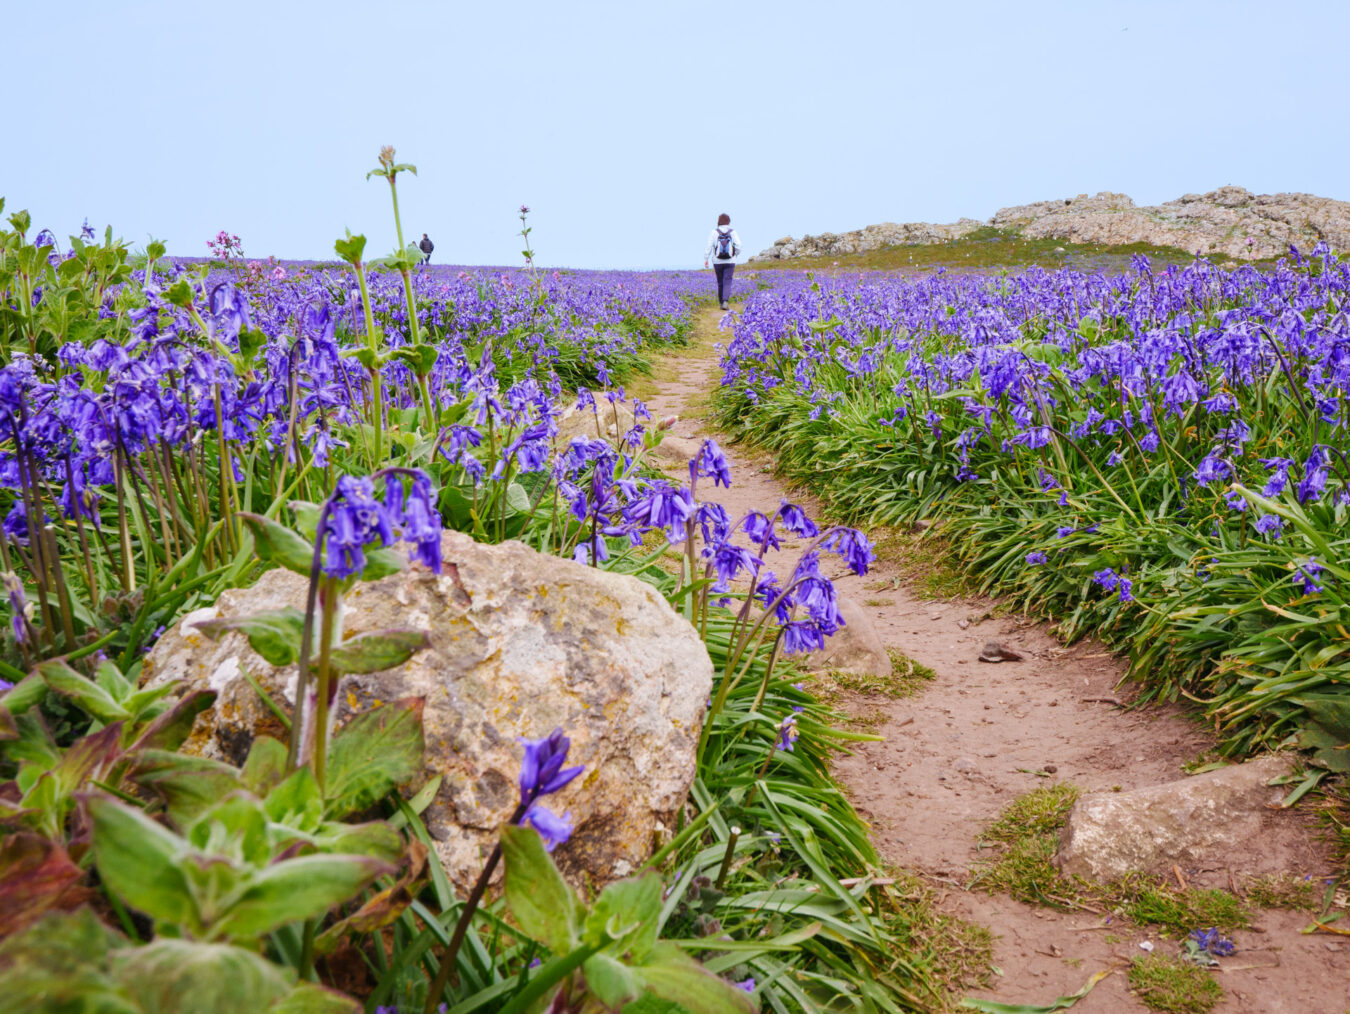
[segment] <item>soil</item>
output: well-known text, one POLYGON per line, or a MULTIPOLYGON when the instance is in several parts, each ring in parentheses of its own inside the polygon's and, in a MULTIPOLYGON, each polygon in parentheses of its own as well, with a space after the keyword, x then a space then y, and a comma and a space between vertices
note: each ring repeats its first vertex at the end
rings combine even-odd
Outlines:
MULTIPOLYGON (((1072 1009, 1083 1014, 1147 1010, 1129 991, 1124 970, 1150 941, 1160 953, 1177 953, 1177 944, 1117 918, 1031 906, 1003 896, 965 890, 981 833, 1014 798, 1038 787, 1067 780, 1086 791, 1136 788, 1184 778, 1184 767, 1212 749, 1215 741, 1196 716, 1176 706, 1125 709, 1133 689, 1119 685, 1125 665, 1101 645, 1086 641, 1066 648, 1041 624, 1001 613, 992 599, 930 599, 905 578, 906 560, 882 553, 869 575, 838 577, 839 592, 864 605, 885 645, 934 670, 937 676, 917 695, 903 699, 875 696, 845 700, 869 714, 869 729, 882 737, 839 759, 835 770, 862 815, 872 824, 874 845, 887 862, 919 874, 941 892, 945 911, 989 927, 996 936, 991 988, 970 990, 974 996, 1011 1003, 1044 1004, 1080 989, 1095 971, 1115 970, 1072 1009), (1024 656, 1020 662, 981 663, 981 648, 994 639, 1024 656)), ((1216 974, 1227 995, 1215 1010, 1221 1014, 1343 1014, 1350 1011, 1350 939, 1325 933, 1301 934, 1311 921, 1306 912, 1257 911, 1252 930, 1233 934, 1238 950, 1216 974)), ((1305 807, 1269 812, 1262 836, 1204 867, 1180 871, 1192 886, 1231 888, 1256 874, 1278 872, 1323 879, 1332 871, 1305 807)), ((643 392, 655 418, 678 415, 673 434, 687 438, 714 435, 700 415, 720 377, 712 345, 727 340, 725 313, 699 309, 695 348, 658 368, 654 391, 643 392)), ((726 490, 701 481, 699 498, 720 500, 734 519, 751 509, 772 510, 787 496, 819 518, 822 506, 797 490, 791 492, 773 476, 770 461, 722 442, 733 465, 733 485, 726 490)), ((780 575, 790 572, 799 543, 787 544, 767 564, 780 575)))

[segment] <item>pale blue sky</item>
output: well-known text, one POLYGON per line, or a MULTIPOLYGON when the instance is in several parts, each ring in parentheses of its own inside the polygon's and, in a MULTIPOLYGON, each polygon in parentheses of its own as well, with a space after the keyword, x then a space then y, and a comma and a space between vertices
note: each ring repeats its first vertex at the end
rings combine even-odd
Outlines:
POLYGON ((849 229, 875 222, 986 217, 1002 205, 1115 189, 1147 204, 1232 183, 1260 192, 1290 190, 1350 200, 1350 137, 1345 129, 1344 57, 1350 32, 1350 3, 975 3, 797 2, 644 3, 227 2, 223 3, 3 2, 7 137, 0 151, 0 196, 64 235, 87 216, 141 246, 152 233, 180 255, 204 255, 206 239, 223 227, 240 235, 250 256, 328 257, 344 226, 367 234, 375 253, 393 248, 386 184, 363 179, 386 142, 420 171, 400 187, 406 232, 432 234, 438 263, 517 263, 516 207, 530 204, 541 264, 587 267, 685 267, 701 265, 702 245, 717 212, 728 211, 750 250, 784 235, 849 229))

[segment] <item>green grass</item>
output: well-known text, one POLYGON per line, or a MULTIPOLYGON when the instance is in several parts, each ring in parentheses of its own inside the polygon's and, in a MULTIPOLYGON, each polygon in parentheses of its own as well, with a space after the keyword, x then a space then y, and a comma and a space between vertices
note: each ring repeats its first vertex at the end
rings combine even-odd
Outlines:
MULTIPOLYGON (((960 239, 938 244, 902 244, 850 255, 828 255, 779 261, 754 262, 749 268, 753 271, 786 269, 840 271, 900 270, 921 273, 931 272, 940 267, 950 270, 1020 270, 1035 265, 1051 270, 1067 267, 1087 271, 1103 270, 1108 272, 1128 270, 1132 256, 1141 254, 1149 257, 1156 269, 1172 265, 1184 266, 1194 261, 1194 252, 1142 243, 1115 246, 1100 244, 1080 244, 1054 239, 1026 239, 1016 230, 1003 230, 985 227, 960 239)), ((1240 263, 1222 254, 1211 252, 1205 255, 1215 264, 1240 263)), ((1274 262, 1254 262, 1260 267, 1274 262)))
POLYGON ((1128 974, 1128 980, 1131 988, 1141 1001, 1151 1009, 1176 1014, 1207 1014, 1224 996, 1223 990, 1208 972, 1179 958, 1160 955, 1151 955, 1134 959, 1128 974))
POLYGON ((1214 927, 1227 932, 1249 926, 1249 915, 1242 901, 1229 892, 1215 889, 1195 889, 1175 890, 1160 882, 1136 881, 1132 877, 1116 886, 1116 893, 1123 901, 1122 910, 1135 924, 1160 926, 1178 936, 1184 936, 1194 929, 1214 927))
POLYGON ((1323 884, 1319 881, 1307 879, 1290 874, 1275 874, 1257 878, 1245 886, 1248 903, 1255 908, 1266 909, 1289 909, 1307 911, 1315 911, 1320 907, 1323 884))

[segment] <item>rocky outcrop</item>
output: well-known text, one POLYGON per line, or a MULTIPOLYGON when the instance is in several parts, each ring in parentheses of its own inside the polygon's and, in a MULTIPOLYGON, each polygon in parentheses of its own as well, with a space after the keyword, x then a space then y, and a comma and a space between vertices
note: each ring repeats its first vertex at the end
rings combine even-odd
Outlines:
POLYGON ((984 223, 965 218, 953 225, 887 223, 839 235, 829 233, 795 240, 787 236, 750 260, 765 261, 858 253, 893 245, 938 243, 959 238, 986 226, 1019 233, 1025 237, 1111 245, 1144 244, 1173 247, 1203 255, 1220 254, 1239 259, 1259 259, 1284 255, 1291 244, 1306 252, 1323 240, 1335 251, 1350 251, 1350 203, 1301 193, 1257 195, 1237 186, 1225 186, 1204 195, 1190 194, 1158 206, 1138 207, 1127 195, 1108 192, 1005 208, 984 223))
POLYGON ((1084 795, 1072 808, 1062 833, 1055 864, 1066 874, 1083 876, 1102 882, 1118 879, 1131 872, 1166 873, 1174 863, 1190 867, 1211 863, 1222 865, 1224 857, 1258 835, 1269 807, 1279 802, 1284 790, 1270 787, 1268 782, 1291 769, 1288 758, 1271 755, 1169 783, 1122 792, 1101 792, 1084 795))
MULTIPOLYGON (((585 773, 548 802, 556 813, 570 812, 575 834, 555 855, 572 880, 603 883, 630 873, 650 854, 653 841, 683 803, 694 775, 694 751, 711 686, 712 666, 699 636, 651 587, 639 581, 538 553, 522 544, 481 545, 461 533, 445 533, 443 575, 418 567, 352 588, 345 601, 344 636, 391 627, 426 629, 432 645, 401 666, 375 674, 345 676, 337 697, 339 722, 387 701, 424 696, 425 777, 443 776, 439 792, 424 817, 450 878, 463 889, 475 879, 501 825, 518 802, 519 737, 539 738, 560 725, 573 739, 569 763, 585 764, 585 773)), ((286 570, 271 570, 252 588, 226 591, 214 606, 189 615, 162 637, 145 661, 145 682, 182 678, 190 688, 209 686, 220 693, 215 706, 201 717, 185 749, 239 764, 257 731, 279 734, 276 721, 247 680, 249 673, 274 700, 290 703, 296 680, 295 666, 275 667, 253 652, 241 633, 210 641, 194 627, 201 620, 293 606, 303 610, 307 581, 286 570)))

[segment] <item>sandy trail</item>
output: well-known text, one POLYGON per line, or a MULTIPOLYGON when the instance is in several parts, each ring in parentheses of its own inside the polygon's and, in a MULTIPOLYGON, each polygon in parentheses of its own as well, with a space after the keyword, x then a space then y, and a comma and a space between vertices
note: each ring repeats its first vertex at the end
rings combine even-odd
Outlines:
MULTIPOLYGON (((943 893, 946 910, 989 927, 996 936, 994 987, 973 994, 1006 1002, 1044 1004, 1079 989, 1094 971, 1118 969, 1072 1009, 1083 1014, 1146 1010, 1129 992, 1124 971, 1142 941, 1155 940, 1160 952, 1174 953, 1177 946, 1117 919, 1109 926, 1091 912, 1064 913, 962 888, 977 856, 976 837, 1014 797, 1039 786, 1067 780, 1086 790, 1130 789, 1184 778, 1182 767, 1213 747, 1204 727, 1175 707, 1128 711, 1091 698, 1129 699, 1132 688, 1115 689, 1124 666, 1099 644, 1085 641, 1067 649, 1041 626, 1012 616, 993 616, 994 601, 925 599, 901 577, 900 561, 883 557, 866 577, 841 576, 838 591, 864 605, 885 644, 936 671, 936 679, 919 695, 905 699, 873 697, 857 702, 884 719, 875 730, 885 741, 867 744, 837 762, 836 773, 873 829, 873 839, 884 860, 922 875, 943 893), (983 644, 996 638, 1025 656, 1023 661, 987 665, 977 660, 983 644)), ((1258 912, 1254 930, 1235 934, 1239 952, 1217 976, 1227 995, 1216 1011, 1270 1014, 1350 1011, 1350 943, 1325 935, 1300 935, 1310 918, 1300 912, 1258 912)), ((1329 872, 1325 857, 1310 831, 1308 816, 1297 810, 1270 813, 1261 839, 1220 868, 1184 871, 1197 886, 1225 887, 1255 873, 1277 870, 1317 877, 1329 872)), ((687 439, 712 434, 697 417, 720 376, 708 347, 729 337, 717 327, 724 314, 711 308, 697 310, 696 348, 665 363, 649 404, 654 416, 680 415, 673 434, 687 439)), ((734 485, 725 490, 700 482, 699 498, 720 500, 734 519, 751 509, 773 510, 790 491, 772 475, 768 462, 741 448, 730 448, 734 485)), ((767 562, 780 576, 790 572, 801 543, 788 543, 767 562)), ((790 497, 818 518, 823 510, 811 497, 795 493, 790 497)))

